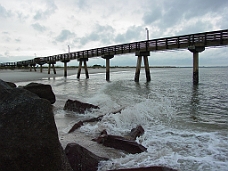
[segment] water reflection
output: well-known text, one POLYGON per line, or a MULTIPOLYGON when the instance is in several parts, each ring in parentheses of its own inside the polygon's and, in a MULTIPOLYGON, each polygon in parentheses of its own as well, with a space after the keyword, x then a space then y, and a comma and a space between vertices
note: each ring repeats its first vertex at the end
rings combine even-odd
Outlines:
POLYGON ((197 85, 193 85, 192 87, 192 91, 190 105, 191 105, 190 108, 190 112, 192 119, 196 120, 199 115, 199 112, 198 107, 200 106, 199 93, 199 86, 197 85))

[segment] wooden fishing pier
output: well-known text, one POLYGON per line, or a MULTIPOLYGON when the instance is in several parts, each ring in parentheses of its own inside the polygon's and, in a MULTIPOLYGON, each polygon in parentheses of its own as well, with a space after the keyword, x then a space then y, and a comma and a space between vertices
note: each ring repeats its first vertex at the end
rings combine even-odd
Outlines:
POLYGON ((186 49, 190 51, 193 55, 193 83, 198 85, 199 79, 199 53, 204 51, 206 47, 228 46, 228 29, 222 30, 207 32, 198 33, 178 36, 161 38, 142 41, 116 45, 103 47, 73 52, 71 52, 44 57, 40 57, 29 60, 14 62, 6 62, 0 64, 1 67, 26 67, 30 66, 30 70, 35 69, 36 64, 40 65, 40 72, 42 72, 42 65, 47 64, 49 65, 48 74, 50 74, 51 67, 56 74, 55 66, 56 62, 64 62, 64 76, 67 77, 67 63, 73 60, 78 60, 79 64, 77 78, 80 78, 81 68, 82 70, 82 64, 84 64, 85 73, 87 78, 89 78, 89 75, 87 67, 87 62, 90 58, 97 57, 101 57, 106 60, 106 80, 109 81, 110 79, 110 59, 114 58, 116 54, 119 55, 133 53, 137 56, 137 61, 135 75, 135 81, 138 82, 140 74, 142 60, 143 58, 145 68, 146 78, 147 81, 151 81, 150 70, 148 59, 148 56, 150 56, 150 52, 171 50, 186 49))

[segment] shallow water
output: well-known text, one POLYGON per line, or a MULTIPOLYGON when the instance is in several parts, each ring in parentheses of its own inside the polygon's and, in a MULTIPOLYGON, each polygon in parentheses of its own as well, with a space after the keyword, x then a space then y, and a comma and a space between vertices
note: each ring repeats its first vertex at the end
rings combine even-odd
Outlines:
MULTIPOLYGON (((109 134, 120 135, 125 135, 134 127, 141 124, 145 130, 145 134, 136 140, 147 148, 147 152, 131 155, 124 155, 120 158, 113 158, 108 161, 100 163, 99 170, 160 165, 182 170, 228 170, 228 83, 228 68, 200 68, 200 82, 198 86, 193 86, 192 81, 192 68, 166 68, 164 69, 151 69, 152 82, 146 83, 145 75, 142 70, 139 83, 134 83, 134 70, 110 73, 111 82, 105 82, 105 74, 91 74, 90 79, 86 80, 82 75, 80 80, 77 80, 75 75, 67 78, 44 79, 36 82, 47 84, 51 84, 54 92, 57 98, 54 111, 56 120, 59 121, 57 125, 60 137, 64 137, 72 124, 79 120, 106 114, 104 118, 97 124, 86 124, 82 127, 78 131, 94 138, 101 130, 106 129, 109 134), (88 112, 84 115, 63 111, 63 107, 67 99, 76 99, 81 101, 99 105, 100 109, 92 112, 88 112), (123 108, 121 114, 112 114, 110 112, 123 108)), ((18 83, 21 85, 26 83, 18 83)))

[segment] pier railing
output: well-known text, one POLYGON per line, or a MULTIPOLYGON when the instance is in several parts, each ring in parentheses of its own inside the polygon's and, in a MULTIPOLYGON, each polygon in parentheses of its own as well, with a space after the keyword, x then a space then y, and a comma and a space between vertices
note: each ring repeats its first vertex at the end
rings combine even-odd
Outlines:
MULTIPOLYGON (((15 66, 25 66, 37 64, 41 64, 60 61, 66 61, 84 58, 89 58, 102 56, 107 55, 118 55, 130 53, 134 53, 140 51, 163 51, 167 50, 186 49, 191 46, 202 46, 206 47, 217 46, 223 46, 228 45, 228 29, 222 30, 207 32, 193 34, 178 36, 162 38, 155 39, 142 41, 123 44, 109 46, 79 51, 73 52, 54 55, 45 57, 41 57, 29 60, 15 62, 15 66)), ((13 64, 8 62, 9 63, 1 63, 1 66, 7 66, 13 64)))

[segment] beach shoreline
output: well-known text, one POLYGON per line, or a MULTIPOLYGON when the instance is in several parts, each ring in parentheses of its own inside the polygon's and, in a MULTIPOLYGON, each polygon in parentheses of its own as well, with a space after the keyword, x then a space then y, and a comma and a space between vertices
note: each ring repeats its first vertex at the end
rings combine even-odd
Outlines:
MULTIPOLYGON (((56 73, 55 75, 52 69, 49 75, 48 72, 48 68, 43 68, 43 72, 41 73, 39 69, 39 67, 36 71, 28 69, 1 69, 0 72, 0 79, 7 82, 14 82, 12 83, 31 81, 36 81, 47 78, 47 79, 59 77, 64 77, 64 68, 56 68, 56 73)), ((91 74, 102 73, 106 73, 106 69, 104 68, 88 68, 88 73, 91 74)), ((78 71, 78 68, 67 68, 67 76, 69 76, 76 75, 78 71)), ((127 71, 128 71, 133 68, 112 68, 111 67, 110 72, 127 71)), ((84 77, 85 71, 82 67, 81 72, 81 77, 84 77)))

